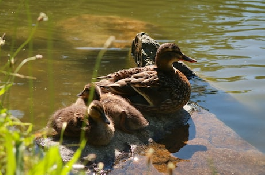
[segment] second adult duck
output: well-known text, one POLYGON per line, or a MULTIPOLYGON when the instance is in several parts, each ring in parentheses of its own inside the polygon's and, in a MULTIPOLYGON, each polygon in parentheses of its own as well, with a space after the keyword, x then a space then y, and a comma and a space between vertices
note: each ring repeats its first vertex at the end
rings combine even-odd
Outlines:
POLYGON ((155 65, 126 69, 98 78, 102 79, 95 84, 100 87, 103 92, 109 92, 120 95, 130 100, 133 105, 140 110, 144 112, 169 113, 174 112, 182 108, 188 101, 190 97, 191 91, 190 84, 186 76, 172 66, 173 62, 181 60, 186 61, 193 63, 197 61, 187 56, 182 53, 177 45, 173 43, 166 43, 161 45, 157 51, 155 61, 155 65))

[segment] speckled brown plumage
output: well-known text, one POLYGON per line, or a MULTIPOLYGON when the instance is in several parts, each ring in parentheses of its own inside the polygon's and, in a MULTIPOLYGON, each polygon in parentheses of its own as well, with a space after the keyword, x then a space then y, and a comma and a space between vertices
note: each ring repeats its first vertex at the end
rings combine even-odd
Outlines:
POLYGON ((160 46, 156 54, 155 65, 148 66, 144 67, 139 67, 122 70, 119 71, 100 78, 102 79, 95 84, 100 87, 103 93, 110 92, 121 96, 130 100, 131 104, 141 111, 151 112, 168 113, 174 112, 182 108, 189 100, 191 91, 190 84, 186 76, 172 66, 173 62, 181 60, 192 62, 196 62, 197 61, 186 56, 182 53, 177 45, 173 43, 165 43, 160 46))

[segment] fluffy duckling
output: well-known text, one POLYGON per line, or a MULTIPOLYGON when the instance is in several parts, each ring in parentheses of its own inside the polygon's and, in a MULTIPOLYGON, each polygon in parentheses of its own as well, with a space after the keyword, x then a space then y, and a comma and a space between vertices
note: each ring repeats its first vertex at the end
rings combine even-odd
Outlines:
POLYGON ((125 98, 129 99, 133 106, 134 106, 141 111, 149 112, 164 113, 169 113, 174 112, 182 108, 188 101, 190 97, 191 91, 190 83, 184 74, 172 66, 173 63, 181 60, 190 62, 192 63, 197 61, 188 57, 182 53, 177 45, 173 43, 166 43, 159 46, 157 51, 155 59, 155 65, 153 65, 142 67, 137 67, 123 70, 98 78, 102 79, 95 84, 99 86, 104 93, 110 92, 117 95, 120 95, 125 98))
POLYGON ((82 98, 78 98, 75 103, 74 103, 71 105, 61 109, 57 110, 51 117, 48 122, 47 126, 53 128, 54 132, 53 130, 52 135, 60 135, 61 131, 62 131, 63 123, 65 122, 68 124, 67 125, 64 132, 64 136, 73 137, 75 137, 80 136, 82 125, 82 124, 84 121, 87 111, 87 106, 86 106, 84 101, 82 98))
POLYGON ((106 117, 102 104, 97 100, 93 100, 87 108, 86 104, 82 98, 78 98, 75 103, 65 108, 56 111, 50 119, 48 123, 48 127, 52 127, 54 131, 52 135, 59 135, 62 131, 63 123, 66 122, 66 127, 64 132, 64 136, 79 138, 82 130, 84 130, 86 139, 89 144, 96 145, 107 145, 114 136, 114 127, 112 122, 106 117))
POLYGON ((111 120, 108 119, 105 114, 103 106, 101 102, 97 100, 93 100, 88 107, 87 111, 88 113, 88 120, 89 124, 85 126, 85 135, 87 139, 87 142, 94 145, 107 145, 111 140, 113 138, 115 129, 114 130, 114 125, 111 120))
MULTIPOLYGON (((112 119, 116 128, 120 129, 125 132, 130 133, 132 133, 137 130, 142 129, 149 125, 148 121, 146 120, 140 111, 139 111, 134 107, 126 100, 120 96, 109 93, 102 94, 99 87, 95 87, 95 93, 94 97, 99 97, 101 102, 108 117, 112 119)), ((87 84, 82 92, 78 95, 86 101, 87 97, 88 98, 91 86, 90 84, 87 84)))

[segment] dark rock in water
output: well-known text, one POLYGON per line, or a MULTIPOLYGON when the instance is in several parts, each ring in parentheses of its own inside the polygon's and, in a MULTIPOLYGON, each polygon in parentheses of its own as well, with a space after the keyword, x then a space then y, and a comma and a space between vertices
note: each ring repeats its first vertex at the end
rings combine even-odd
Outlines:
POLYGON ((131 54, 133 57, 138 67, 143 67, 147 65, 151 65, 154 64, 155 56, 156 56, 156 52, 160 45, 158 42, 153 39, 147 34, 143 32, 139 33, 138 33, 132 43, 131 50, 131 54))
MULTIPOLYGON (((131 52, 131 54, 134 59, 134 60, 138 67, 143 67, 147 65, 153 65, 155 62, 155 58, 157 49, 159 48, 160 44, 149 36, 147 33, 142 32, 137 34, 132 43, 131 52)), ((181 62, 176 62, 172 64, 174 65, 173 66, 180 71, 189 79, 190 79, 197 75, 185 64, 181 62)))

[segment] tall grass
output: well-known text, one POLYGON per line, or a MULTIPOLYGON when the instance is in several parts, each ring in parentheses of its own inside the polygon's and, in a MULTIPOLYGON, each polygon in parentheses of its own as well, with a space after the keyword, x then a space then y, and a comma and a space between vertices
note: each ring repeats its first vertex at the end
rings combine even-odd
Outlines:
MULTIPOLYGON (((70 161, 64 164, 61 158, 59 150, 59 146, 53 146, 46 150, 38 151, 34 142, 35 136, 32 130, 32 123, 24 123, 9 113, 7 108, 3 106, 3 99, 0 103, 0 174, 12 175, 28 174, 32 175, 37 174, 69 174, 75 162, 80 158, 82 150, 83 150, 86 144, 86 140, 84 138, 84 133, 82 134, 79 147, 70 161)), ((25 42, 10 56, 10 58, 6 64, 0 68, 0 73, 5 73, 7 81, 0 87, 0 94, 3 98, 7 91, 12 87, 15 77, 31 79, 35 79, 35 77, 23 75, 19 74, 19 70, 27 63, 43 57, 40 55, 32 56, 21 61, 19 65, 12 71, 7 67, 14 66, 15 59, 17 55, 32 39, 40 22, 44 20, 45 16, 40 16, 37 20, 37 25, 34 26, 25 42)), ((106 42, 103 49, 98 54, 92 77, 92 83, 97 75, 97 73, 101 59, 109 46, 114 39, 114 37, 110 37, 106 42)), ((52 46, 52 42, 48 41, 49 62, 52 57, 51 52, 52 46)), ((52 75, 48 75, 51 79, 49 83, 52 88, 53 85, 52 75)), ((50 30, 49 35, 49 39, 51 40, 52 35, 50 30)), ((1 37, 2 40, 4 44, 4 37, 1 37)), ((49 70, 53 68, 50 65, 49 70)), ((32 83, 28 84, 32 86, 32 83)), ((62 143, 61 139, 60 143, 62 143)))
MULTIPOLYGON (((32 124, 22 122, 18 119, 10 114, 7 108, 5 108, 3 103, 6 92, 12 87, 15 77, 31 79, 36 79, 31 76, 27 76, 19 74, 20 69, 27 63, 30 61, 33 61, 42 58, 42 55, 38 55, 31 57, 22 60, 18 66, 14 68, 14 72, 9 68, 15 66, 14 62, 19 62, 16 59, 17 54, 27 45, 31 42, 33 37, 40 22, 47 18, 45 15, 41 14, 37 21, 36 25, 32 29, 27 39, 17 48, 11 55, 7 63, 3 65, 0 69, 1 73, 5 74, 5 83, 0 86, 0 96, 2 96, 2 100, 0 102, 0 174, 5 174, 9 175, 18 174, 16 175, 25 174, 62 174, 66 174, 70 171, 69 168, 64 171, 63 161, 62 160, 59 153, 59 147, 53 147, 44 152, 36 151, 36 146, 34 142, 35 137, 32 131, 32 124)), ((4 37, 1 37, 1 43, 4 44, 4 37)), ((28 83, 31 85, 33 83, 28 83)))

